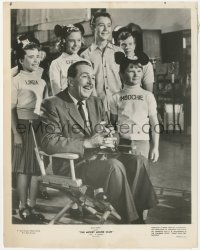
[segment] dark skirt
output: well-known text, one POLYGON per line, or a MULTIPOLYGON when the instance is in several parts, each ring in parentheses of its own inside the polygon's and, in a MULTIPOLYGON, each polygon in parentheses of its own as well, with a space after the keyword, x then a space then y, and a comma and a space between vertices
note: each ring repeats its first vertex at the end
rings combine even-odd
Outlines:
POLYGON ((149 169, 148 165, 149 165, 148 159, 141 155, 124 154, 120 154, 117 158, 120 162, 122 162, 126 169, 127 178, 135 203, 137 210, 140 211, 147 209, 149 209, 157 205, 158 202, 156 194, 148 174, 147 170, 149 169))
MULTIPOLYGON (((18 121, 18 125, 20 128, 20 135, 22 136, 22 140, 23 142, 22 147, 18 145, 14 145, 14 141, 13 134, 12 135, 12 171, 13 173, 17 173, 35 175, 39 175, 41 174, 38 162, 36 156, 34 148, 35 148, 33 136, 31 128, 31 124, 29 120, 23 120, 19 119, 18 121)), ((32 124, 35 131, 36 138, 38 137, 38 133, 40 128, 39 124, 40 126, 39 120, 33 120, 32 124)))

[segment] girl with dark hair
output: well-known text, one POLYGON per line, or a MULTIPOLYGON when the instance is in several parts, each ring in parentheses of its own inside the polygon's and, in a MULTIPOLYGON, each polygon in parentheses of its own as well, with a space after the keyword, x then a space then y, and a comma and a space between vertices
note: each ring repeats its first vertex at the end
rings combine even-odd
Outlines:
POLYGON ((19 214, 22 220, 26 223, 40 223, 45 217, 36 211, 36 199, 38 191, 38 175, 40 175, 40 170, 35 156, 33 138, 30 128, 31 124, 35 129, 39 127, 39 120, 40 104, 41 104, 46 83, 38 74, 37 71, 39 67, 40 59, 38 44, 28 42, 23 44, 21 43, 17 49, 16 52, 18 67, 20 71, 12 80, 11 88, 12 92, 11 104, 12 130, 13 147, 12 156, 12 168, 13 172, 17 177, 17 188, 20 202, 19 207, 19 214), (28 194, 29 190, 29 204, 27 204, 28 194))
MULTIPOLYGON (((11 70, 11 76, 14 77, 19 73, 22 68, 21 64, 19 62, 16 62, 20 57, 19 53, 23 53, 23 51, 20 52, 21 48, 28 44, 32 42, 32 43, 36 44, 39 49, 41 46, 40 41, 33 36, 27 33, 28 34, 24 34, 18 35, 14 42, 12 46, 14 58, 12 59, 15 59, 15 64, 17 63, 17 66, 13 67, 11 70)), ((46 82, 45 92, 45 96, 43 97, 51 96, 52 94, 49 77, 49 65, 46 51, 42 49, 39 50, 40 60, 40 65, 36 71, 35 73, 46 82)), ((49 199, 49 196, 46 187, 40 185, 40 187, 38 197, 42 198, 43 199, 49 199)))
MULTIPOLYGON (((139 56, 143 53, 143 49, 142 32, 141 27, 133 23, 131 23, 126 26, 121 28, 116 31, 113 31, 113 37, 116 45, 117 45, 123 49, 127 57, 133 59, 139 56)), ((142 87, 146 90, 153 92, 154 74, 153 67, 151 63, 152 62, 148 62, 143 68, 142 87)))
POLYGON ((80 24, 74 24, 76 25, 69 24, 71 25, 64 26, 56 25, 54 29, 55 34, 60 40, 57 45, 59 51, 62 52, 61 56, 54 60, 52 62, 50 66, 50 79, 53 95, 54 95, 66 88, 68 86, 67 79, 67 72, 70 65, 75 62, 83 59, 77 54, 81 47, 83 39, 82 37, 84 33, 84 29, 82 25, 80 24))
MULTIPOLYGON (((40 44, 39 40, 33 37, 31 37, 27 34, 21 34, 23 35, 19 35, 14 42, 13 46, 12 46, 14 57, 14 59, 17 59, 19 55, 15 54, 21 52, 16 52, 20 49, 31 42, 37 45, 39 49, 40 45, 40 44)), ((16 66, 11 69, 11 73, 12 77, 16 76, 20 71, 22 69, 21 64, 17 62, 17 66, 16 66)), ((39 67, 38 66, 37 72, 39 76, 42 76, 43 72, 43 68, 39 67)), ((41 49, 40 52, 41 54, 41 49)), ((23 53, 22 51, 21 53, 23 53)))

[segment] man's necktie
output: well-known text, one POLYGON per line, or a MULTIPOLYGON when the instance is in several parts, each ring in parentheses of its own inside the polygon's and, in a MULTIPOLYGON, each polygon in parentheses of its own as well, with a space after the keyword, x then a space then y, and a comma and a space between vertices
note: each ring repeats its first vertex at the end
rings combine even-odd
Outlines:
POLYGON ((77 102, 79 112, 84 122, 86 122, 85 111, 84 113, 83 107, 84 103, 82 101, 78 101, 78 104, 77 102))

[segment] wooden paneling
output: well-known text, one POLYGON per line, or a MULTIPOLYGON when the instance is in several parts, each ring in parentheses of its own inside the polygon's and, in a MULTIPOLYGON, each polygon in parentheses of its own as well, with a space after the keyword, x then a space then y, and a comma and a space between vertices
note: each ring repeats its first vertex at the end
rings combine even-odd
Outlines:
POLYGON ((143 49, 146 54, 151 58, 160 58, 161 56, 161 30, 143 30, 143 49))
POLYGON ((180 61, 182 60, 183 46, 183 41, 182 32, 180 31, 178 32, 173 32, 162 34, 161 42, 162 52, 162 62, 167 62, 167 63, 175 61, 180 61))

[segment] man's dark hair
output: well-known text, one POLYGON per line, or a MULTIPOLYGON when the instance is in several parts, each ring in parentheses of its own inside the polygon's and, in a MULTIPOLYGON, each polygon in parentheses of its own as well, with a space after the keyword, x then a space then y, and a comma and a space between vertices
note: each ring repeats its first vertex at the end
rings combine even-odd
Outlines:
POLYGON ((68 70, 68 77, 72 77, 72 78, 76 77, 77 73, 77 66, 82 65, 86 65, 92 67, 92 66, 89 62, 82 60, 83 61, 78 61, 70 65, 70 66, 68 70))
POLYGON ((110 14, 106 12, 96 12, 92 17, 90 23, 91 26, 94 26, 97 18, 102 17, 106 17, 110 19, 110 20, 112 24, 112 19, 110 14))

